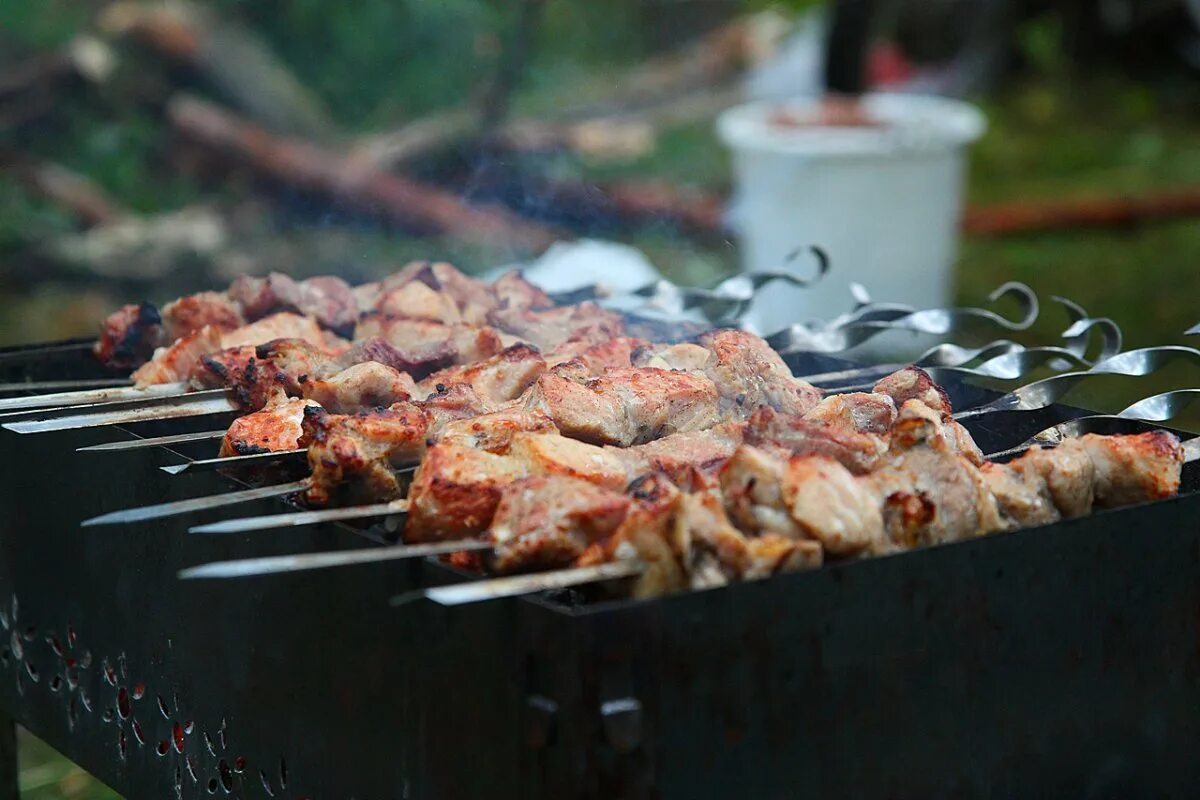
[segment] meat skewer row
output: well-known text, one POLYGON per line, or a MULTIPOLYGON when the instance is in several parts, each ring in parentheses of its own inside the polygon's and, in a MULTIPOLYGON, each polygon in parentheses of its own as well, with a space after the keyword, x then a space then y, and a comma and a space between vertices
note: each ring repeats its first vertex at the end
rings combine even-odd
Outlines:
MULTIPOLYGON (((486 467, 487 453, 507 457, 517 441, 516 456, 525 464, 516 470, 585 476, 608 488, 622 485, 629 477, 620 465, 624 463, 680 475, 689 465, 718 463, 732 454, 732 447, 745 441, 785 457, 797 454, 819 454, 835 459, 857 474, 870 471, 888 456, 890 429, 911 417, 923 418, 938 429, 942 445, 979 462, 979 453, 964 431, 918 399, 907 399, 898 415, 890 395, 863 395, 827 399, 803 417, 788 417, 765 407, 742 422, 726 422, 705 430, 674 433, 647 444, 627 448, 590 444, 562 436, 545 413, 517 408, 447 423, 427 444, 447 444, 486 452, 480 458, 486 467)), ((445 451, 427 448, 420 435, 427 418, 390 412, 380 415, 320 419, 333 421, 315 435, 307 455, 313 473, 306 498, 314 504, 361 502, 359 518, 376 517, 380 505, 403 497, 404 474, 420 453, 419 476, 437 475, 437 468, 428 465, 445 451)), ((204 532, 241 532, 325 521, 321 514, 303 513, 230 520, 204 527, 204 532)), ((492 488, 486 481, 465 493, 481 503, 492 488)), ((455 486, 457 480, 438 475, 430 486, 455 486)), ((441 507, 429 516, 457 519, 460 515, 441 507)), ((344 507, 330 514, 328 519, 354 519, 344 507)))
MULTIPOLYGON (((896 460, 873 473, 856 476, 836 462, 818 455, 778 459, 750 445, 741 445, 711 479, 711 468, 695 470, 686 483, 655 471, 619 491, 576 476, 560 474, 522 475, 498 488, 498 498, 480 538, 491 555, 480 556, 478 542, 447 540, 445 546, 462 545, 465 551, 451 557, 452 563, 503 573, 571 567, 566 572, 552 572, 550 585, 567 585, 633 574, 632 596, 644 597, 693 588, 706 588, 819 565, 826 560, 842 560, 967 539, 1084 515, 1094 509, 1160 499, 1177 491, 1185 451, 1171 433, 1159 432, 1126 436, 1086 436, 1052 449, 1034 449, 1009 464, 977 464, 948 450, 938 428, 917 415, 897 439, 896 460), (626 564, 627 570, 594 571, 605 564, 626 564)), ((547 587, 536 579, 505 586, 488 582, 464 588, 465 597, 484 598, 547 587)), ((238 571, 239 562, 206 566, 189 572, 195 577, 262 573, 264 566, 250 560, 238 571)), ((284 566, 289 569, 341 564, 337 554, 318 554, 284 566)), ((425 554, 431 549, 400 547, 376 551, 379 560, 425 554)), ((419 509, 418 498, 410 499, 409 523, 419 509)), ((355 560, 377 560, 360 553, 355 560)))
MULTIPOLYGON (((338 495, 376 498, 353 484, 362 476, 388 476, 378 484, 394 493, 401 484, 393 473, 410 465, 406 455, 424 446, 412 432, 417 424, 410 412, 381 424, 356 421, 345 423, 340 432, 347 435, 330 435, 328 440, 338 445, 307 453, 314 475, 305 488, 315 482, 332 488, 324 494, 332 500, 338 495), (381 457, 393 468, 388 472, 375 464, 381 457), (346 491, 338 488, 343 482, 351 488, 346 491)), ((870 407, 882 405, 886 419, 894 414, 895 400, 860 395, 826 399, 810 410, 814 419, 793 421, 785 425, 772 409, 762 409, 761 425, 775 425, 781 429, 776 435, 788 435, 804 445, 825 447, 817 452, 842 452, 848 460, 853 458, 868 459, 883 449, 866 428, 881 411, 870 407), (838 433, 825 424, 839 415, 845 432, 838 433), (823 428, 829 432, 828 436, 817 435, 823 428)), ((186 513, 197 509, 195 503, 172 503, 113 512, 90 520, 89 524, 115 524, 186 513)), ((918 386, 929 387, 931 383, 926 375, 923 379, 894 379, 881 383, 903 401, 918 386)), ((945 424, 955 440, 970 441, 965 432, 947 420, 945 424)), ((757 347, 760 340, 741 332, 728 332, 730 336, 745 337, 746 346, 757 347)), ((933 402, 944 403, 944 396, 932 388, 923 394, 933 402)), ((573 416, 563 415, 557 421, 568 434, 573 416)), ((227 500, 222 494, 210 497, 215 506, 228 505, 227 500)), ((302 411, 292 430, 303 430, 302 411)), ((441 401, 452 401, 458 394, 448 391, 441 401)), ((320 491, 313 491, 313 499, 326 502, 320 491)), ((656 436, 668 432, 658 428, 651 430, 656 436)), ((376 485, 372 479, 361 482, 367 486, 376 485)), ((613 386, 611 379, 599 386, 613 386)), ((937 412, 945 421, 947 411, 937 412)), ((793 393, 783 392, 783 397, 791 397, 793 393)), ((736 396, 730 404, 737 407, 736 396)))
POLYGON ((283 273, 271 273, 263 278, 238 276, 226 292, 204 292, 179 298, 159 310, 147 303, 126 306, 110 315, 105 321, 95 347, 97 358, 115 368, 133 368, 148 360, 155 350, 209 326, 221 331, 232 330, 281 310, 312 317, 321 327, 347 337, 364 314, 377 313, 453 323, 483 324, 489 311, 510 308, 549 308, 555 304, 549 297, 512 271, 490 284, 468 277, 447 263, 413 262, 386 279, 352 288, 340 278, 325 276, 296 281, 283 273))
MULTIPOLYGON (((313 320, 284 312, 232 331, 222 332, 209 325, 160 350, 137 371, 138 387, 122 389, 72 393, 0 402, 0 407, 33 408, 48 400, 66 411, 71 406, 103 402, 182 397, 191 389, 218 387, 257 358, 257 350, 277 339, 291 340, 292 348, 299 347, 309 361, 356 363, 367 359, 397 365, 419 377, 448 365, 469 363, 497 353, 518 338, 493 326, 438 322, 418 318, 373 314, 360 321, 353 344, 322 331, 313 320)), ((624 327, 620 316, 587 302, 576 306, 521 312, 522 326, 544 350, 552 346, 577 347, 618 337, 624 327)), ((113 425, 130 421, 114 409, 113 425)), ((153 417, 153 406, 148 403, 139 419, 153 417)), ((106 423, 103 417, 87 422, 85 428, 106 423)), ((413 283, 425 292, 434 293, 423 284, 413 283)), ((227 412, 236 410, 231 402, 227 412)), ((52 408, 37 413, 54 412, 52 408)))

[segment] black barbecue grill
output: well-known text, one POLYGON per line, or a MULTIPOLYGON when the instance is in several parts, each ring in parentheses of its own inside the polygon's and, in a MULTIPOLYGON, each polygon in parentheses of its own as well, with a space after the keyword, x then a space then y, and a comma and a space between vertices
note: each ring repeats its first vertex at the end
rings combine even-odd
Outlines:
MULTIPOLYGON (((212 443, 87 456, 74 449, 114 439, 214 427, 203 419, 3 438, 0 483, 8 523, 0 544, 0 757, 0 794, 15 794, 15 765, 3 736, 12 718, 129 797, 378 798, 754 798, 1188 797, 1200 781, 1200 498, 1197 468, 1189 464, 1180 497, 1017 533, 644 601, 602 601, 576 590, 453 608, 418 602, 394 609, 387 600, 399 593, 467 577, 432 559, 224 581, 178 581, 183 567, 222 559, 372 546, 391 533, 335 524, 242 536, 189 536, 195 517, 174 517, 120 528, 80 529, 80 520, 107 511, 228 490, 233 479, 213 472, 173 479, 153 467, 212 454, 212 443)), ((1039 412, 989 415, 968 423, 985 452, 1005 447, 1080 412, 1059 405, 1039 412)), ((0 380, 66 380, 103 376, 87 351, 69 348, 30 360, 0 359, 0 380)), ((846 366, 836 359, 801 354, 788 360, 797 375, 846 366)), ((958 408, 982 403, 991 393, 960 382, 946 385, 958 408)), ((239 515, 282 511, 280 500, 238 507, 239 515)))

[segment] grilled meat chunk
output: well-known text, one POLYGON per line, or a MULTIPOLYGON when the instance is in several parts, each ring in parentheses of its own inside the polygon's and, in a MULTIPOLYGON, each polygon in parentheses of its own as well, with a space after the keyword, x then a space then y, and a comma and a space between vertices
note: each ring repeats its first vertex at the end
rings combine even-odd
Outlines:
POLYGON ((576 341, 600 344, 624 334, 624 321, 618 313, 604 309, 592 302, 578 304, 542 310, 515 308, 505 308, 492 311, 488 316, 489 323, 537 347, 544 352, 550 351, 569 341, 576 341))
POLYGON ((126 305, 109 315, 104 322, 94 348, 95 355, 104 364, 114 369, 129 369, 144 363, 165 340, 161 316, 155 307, 148 303, 126 305))
POLYGON ((222 363, 211 365, 204 358, 224 350, 253 347, 278 339, 299 339, 321 350, 336 350, 345 344, 323 331, 313 319, 285 312, 269 316, 231 331, 223 331, 210 325, 182 338, 169 347, 159 349, 151 360, 133 374, 135 384, 141 386, 191 379, 195 385, 206 386, 221 385, 226 374, 231 374, 231 363, 242 367, 248 357, 248 350, 228 354, 222 363))
POLYGON ((222 331, 212 326, 207 326, 177 340, 168 347, 160 347, 154 353, 153 357, 133 372, 132 377, 135 386, 142 387, 185 380, 194 372, 205 356, 222 349, 222 331))
POLYGON ((944 414, 950 414, 952 410, 948 395, 923 369, 914 366, 902 369, 878 381, 873 388, 873 392, 890 396, 898 409, 910 400, 918 400, 932 410, 944 414))
POLYGON ((458 324, 463 322, 463 316, 456 301, 447 294, 438 291, 419 281, 412 281, 382 293, 374 305, 375 310, 388 317, 433 321, 444 324, 458 324))
POLYGON ((793 376, 780 356, 761 338, 745 331, 733 330, 719 330, 701 335, 698 344, 680 344, 643 347, 633 353, 634 365, 676 369, 705 375, 714 383, 726 407, 733 413, 748 416, 760 408, 769 408, 789 415, 803 415, 818 405, 821 397, 820 390, 793 376))
POLYGON ((408 374, 374 361, 368 361, 353 365, 327 378, 311 378, 300 384, 300 394, 333 413, 346 414, 370 408, 385 408, 400 402, 412 399, 419 394, 419 389, 408 374))
POLYGON ((804 415, 805 420, 823 425, 836 430, 885 436, 889 433, 897 417, 897 407, 892 398, 887 394, 855 392, 831 395, 823 399, 811 410, 804 415))
POLYGON ((440 388, 465 383, 486 403, 500 404, 515 400, 531 386, 546 369, 546 362, 537 350, 527 345, 519 344, 506 348, 495 356, 467 365, 449 367, 432 374, 421 383, 421 391, 426 395, 438 393, 440 388))
POLYGON ((498 309, 514 309, 543 310, 552 308, 556 305, 552 299, 538 287, 523 277, 519 270, 511 270, 496 278, 489 286, 498 309))
POLYGON ((399 404, 391 409, 351 415, 332 415, 322 409, 310 409, 304 425, 311 438, 308 455, 312 476, 312 485, 307 494, 308 501, 316 506, 336 502, 349 504, 385 501, 402 497, 402 487, 394 470, 418 462, 425 448, 428 425, 424 412, 409 404, 399 404))
POLYGON ((745 431, 745 423, 730 422, 719 424, 705 430, 677 433, 637 446, 626 448, 605 447, 623 460, 629 475, 648 474, 654 472, 664 474, 679 486, 694 483, 697 475, 702 477, 715 474, 733 454, 742 443, 745 431))
POLYGON ((175 340, 210 325, 222 331, 230 331, 244 326, 247 322, 239 305, 225 293, 211 292, 202 292, 180 298, 163 307, 161 313, 166 340, 175 340))
POLYGON ((570 362, 593 375, 603 374, 607 369, 619 369, 634 366, 633 359, 635 353, 649 346, 645 340, 629 337, 618 337, 611 340, 595 344, 585 341, 568 341, 557 347, 546 356, 548 366, 558 366, 570 362))
POLYGON ((780 356, 761 338, 745 331, 733 330, 718 330, 700 337, 700 344, 710 350, 712 354, 702 370, 716 385, 722 397, 749 411, 765 407, 787 414, 803 415, 816 406, 821 398, 820 390, 793 376, 780 356))
POLYGON ((902 403, 892 428, 891 447, 894 452, 918 446, 929 446, 941 451, 961 455, 977 465, 984 463, 983 454, 967 430, 943 412, 937 411, 921 400, 911 399, 902 403))
POLYGON ((578 382, 556 370, 542 375, 530 395, 527 406, 530 410, 538 410, 550 417, 564 434, 587 442, 625 446, 642 443, 674 433, 706 429, 716 424, 719 418, 717 390, 712 382, 700 375, 649 368, 611 369, 600 377, 578 382))
POLYGON ((1167 498, 1177 493, 1180 485, 1184 451, 1177 437, 1167 431, 1154 431, 1132 436, 1103 436, 1091 434, 1081 437, 1078 443, 1092 460, 1096 470, 1095 503, 1101 507, 1114 507, 1167 498))
POLYGON ((412 372, 417 375, 416 365, 423 365, 422 378, 434 371, 455 364, 469 364, 498 354, 504 346, 497 331, 488 327, 476 327, 465 324, 446 325, 425 320, 391 318, 378 315, 370 315, 361 320, 356 330, 356 341, 379 337, 404 354, 407 360, 414 365, 412 372))
POLYGON ((767 407, 758 410, 748 421, 747 442, 784 457, 795 455, 811 455, 827 457, 837 461, 856 474, 864 474, 878 467, 884 460, 888 452, 888 441, 885 437, 871 433, 865 433, 812 421, 805 417, 778 413, 767 407))
POLYGON ((254 453, 286 451, 306 445, 303 428, 306 409, 316 407, 312 401, 299 398, 288 398, 281 393, 274 401, 259 411, 239 417, 231 425, 222 440, 219 456, 249 455, 254 453))
MULTIPOLYGON (((446 421, 436 427, 436 442, 504 454, 508 454, 513 439, 518 433, 547 434, 558 434, 557 429, 549 418, 543 415, 512 409, 508 409, 465 418, 446 421)), ((432 428, 437 423, 430 423, 432 428)))
POLYGON ((503 488, 486 537, 496 545, 491 563, 496 572, 502 573, 566 567, 580 557, 588 546, 611 535, 625 518, 631 503, 629 498, 620 493, 600 488, 585 481, 564 477, 535 476, 518 480, 503 488))
POLYGON ((239 304, 247 319, 257 319, 279 311, 290 311, 311 317, 324 327, 344 335, 352 332, 359 316, 357 300, 349 285, 339 278, 328 276, 321 276, 298 281, 283 273, 273 272, 264 278, 240 276, 231 284, 228 294, 233 301, 239 304))
POLYGON ((749 444, 738 448, 719 473, 719 484, 728 515, 740 529, 751 535, 776 535, 791 539, 799 539, 805 536, 798 522, 792 518, 783 494, 783 482, 788 462, 749 444))
POLYGON ((526 475, 521 462, 510 457, 496 455, 483 451, 448 444, 429 447, 414 476, 409 493, 410 504, 405 529, 405 540, 419 542, 460 539, 480 534, 490 524, 504 487, 526 475))

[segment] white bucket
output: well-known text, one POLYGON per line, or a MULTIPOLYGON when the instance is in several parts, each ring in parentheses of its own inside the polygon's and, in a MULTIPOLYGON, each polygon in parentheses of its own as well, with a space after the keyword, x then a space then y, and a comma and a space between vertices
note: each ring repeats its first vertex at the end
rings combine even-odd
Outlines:
MULTIPOLYGON (((801 126, 773 123, 781 111, 798 120, 815 113, 814 101, 753 103, 724 112, 717 122, 718 135, 733 150, 736 184, 732 223, 738 234, 743 270, 781 269, 789 255, 816 244, 831 258, 831 272, 817 285, 803 290, 773 283, 753 305, 747 323, 760 332, 772 332, 794 322, 829 318, 851 307, 850 283, 862 283, 875 300, 905 303, 921 308, 945 306, 952 298, 952 273, 965 178, 967 145, 979 138, 987 126, 983 114, 969 104, 937 97, 877 93, 863 98, 867 115, 881 125, 868 127, 801 126)), ((811 275, 812 264, 802 257, 786 268, 811 275)))

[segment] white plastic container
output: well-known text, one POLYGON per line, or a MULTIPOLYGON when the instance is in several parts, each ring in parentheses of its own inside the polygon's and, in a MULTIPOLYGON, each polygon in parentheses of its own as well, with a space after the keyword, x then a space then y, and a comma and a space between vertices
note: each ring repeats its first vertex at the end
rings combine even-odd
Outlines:
MULTIPOLYGON (((820 284, 807 290, 772 285, 753 306, 748 323, 761 332, 772 332, 792 323, 829 318, 851 307, 850 282, 862 283, 875 300, 907 303, 920 308, 943 306, 952 300, 952 273, 965 178, 967 146, 981 136, 987 126, 983 114, 969 104, 937 97, 878 93, 864 98, 866 114, 881 125, 864 127, 782 125, 777 122, 781 111, 794 120, 814 115, 814 101, 752 103, 726 111, 717 121, 718 134, 734 153, 736 189, 732 221, 738 236, 744 270, 779 269, 791 253, 810 244, 820 245, 831 258, 832 270, 820 284)), ((791 266, 799 273, 811 272, 811 259, 800 257, 791 266)))

